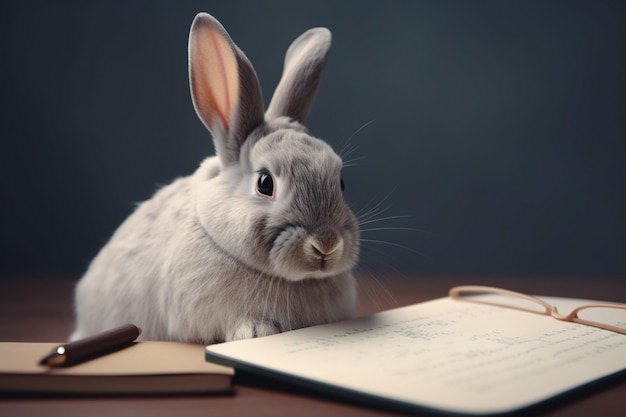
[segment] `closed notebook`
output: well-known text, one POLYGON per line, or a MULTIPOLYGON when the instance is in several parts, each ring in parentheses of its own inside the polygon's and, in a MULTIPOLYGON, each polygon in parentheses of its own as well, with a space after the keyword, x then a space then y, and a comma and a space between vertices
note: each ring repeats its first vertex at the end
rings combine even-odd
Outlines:
POLYGON ((136 343, 120 351, 69 368, 51 368, 38 365, 39 360, 53 349, 59 343, 30 343, 8 342, 0 343, 0 392, 11 393, 88 394, 119 394, 123 395, 170 394, 193 394, 227 392, 232 391, 232 377, 234 373, 232 368, 206 362, 202 345, 189 344, 174 342, 157 342, 148 341, 136 343))

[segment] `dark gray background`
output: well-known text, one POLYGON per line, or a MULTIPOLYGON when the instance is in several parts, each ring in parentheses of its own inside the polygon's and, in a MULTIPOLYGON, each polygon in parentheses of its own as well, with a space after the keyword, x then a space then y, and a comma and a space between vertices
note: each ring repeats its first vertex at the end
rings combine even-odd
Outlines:
POLYGON ((213 152, 210 136, 197 118, 191 105, 187 76, 187 34, 195 13, 207 10, 219 19, 256 66, 267 102, 279 78, 284 52, 296 35, 313 26, 327 26, 333 33, 333 48, 309 124, 312 133, 340 149, 353 134, 351 159, 363 158, 344 172, 347 197, 357 213, 379 207, 386 210, 377 217, 408 216, 363 226, 419 229, 370 231, 362 237, 387 243, 364 242, 362 267, 372 270, 414 273, 606 275, 626 275, 625 169, 626 145, 626 19, 624 2, 596 1, 352 1, 248 1, 124 2, 116 1, 5 1, 0 16, 1 45, 0 158, 2 181, 0 273, 81 272, 136 202, 148 198, 158 185, 193 172, 200 161, 213 152))

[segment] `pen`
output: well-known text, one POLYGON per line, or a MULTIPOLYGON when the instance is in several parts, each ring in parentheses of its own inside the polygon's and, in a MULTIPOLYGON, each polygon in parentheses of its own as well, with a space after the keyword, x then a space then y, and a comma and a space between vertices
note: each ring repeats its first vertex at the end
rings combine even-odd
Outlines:
POLYGON ((62 345, 55 347, 51 353, 40 360, 39 364, 53 367, 66 366, 71 366, 121 349, 130 345, 141 333, 141 329, 135 325, 127 324, 92 336, 62 345))

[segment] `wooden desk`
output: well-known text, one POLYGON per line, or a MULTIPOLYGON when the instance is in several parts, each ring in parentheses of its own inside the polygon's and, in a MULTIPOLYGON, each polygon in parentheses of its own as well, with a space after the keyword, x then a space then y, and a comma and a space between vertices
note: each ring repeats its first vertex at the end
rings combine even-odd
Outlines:
MULTIPOLYGON (((358 416, 390 416, 399 414, 383 409, 378 410, 247 375, 240 375, 235 379, 236 391, 235 396, 142 398, 0 398, 0 416, 57 416, 114 415, 118 417, 129 416, 185 416, 189 415, 244 416, 358 416)), ((359 314, 367 314, 401 305, 416 303, 445 295, 449 287, 460 284, 481 284, 501 286, 533 294, 542 294, 626 302, 626 278, 603 279, 561 279, 510 277, 377 277, 378 281, 364 275, 361 280, 361 299, 359 314)), ((65 340, 73 328, 73 287, 79 276, 5 276, 0 279, 0 341, 52 341, 65 340)), ((581 395, 577 398, 568 398, 566 402, 534 412, 546 416, 587 416, 599 414, 603 416, 623 416, 626 412, 626 383, 622 380, 581 395)))

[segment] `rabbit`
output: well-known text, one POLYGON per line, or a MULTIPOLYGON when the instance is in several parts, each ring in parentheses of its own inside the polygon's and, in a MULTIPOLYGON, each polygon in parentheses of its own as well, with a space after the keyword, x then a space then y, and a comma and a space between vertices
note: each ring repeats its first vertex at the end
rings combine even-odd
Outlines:
POLYGON ((216 153, 204 160, 192 175, 177 179, 157 191, 153 197, 138 205, 91 262, 75 289, 76 327, 69 339, 73 341, 131 321, 142 329, 140 340, 170 340, 208 344, 264 336, 299 328, 352 318, 357 302, 357 285, 353 272, 359 257, 359 226, 343 195, 342 160, 327 143, 310 135, 304 125, 317 91, 331 43, 331 32, 325 28, 310 29, 295 40, 286 53, 283 73, 265 113, 259 81, 251 64, 220 23, 209 14, 201 13, 194 18, 189 35, 189 72, 192 101, 198 116, 211 133, 216 153))

